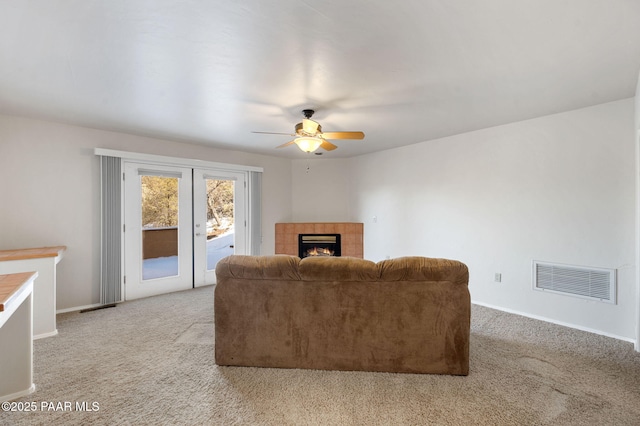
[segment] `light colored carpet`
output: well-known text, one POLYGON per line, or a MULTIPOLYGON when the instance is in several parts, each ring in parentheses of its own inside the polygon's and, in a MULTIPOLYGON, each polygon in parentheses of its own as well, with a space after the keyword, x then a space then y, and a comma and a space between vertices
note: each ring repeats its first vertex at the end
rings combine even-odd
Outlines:
POLYGON ((466 377, 428 375, 222 367, 215 365, 213 345, 213 286, 123 303, 116 307, 90 312, 58 315, 59 336, 35 341, 34 345, 36 393, 19 400, 24 403, 36 402, 37 412, 0 412, 0 425, 409 425, 640 425, 640 354, 634 352, 632 344, 477 306, 472 311, 471 360, 470 375, 466 377), (41 411, 42 403, 72 403, 73 411, 41 411), (83 412, 75 410, 75 402, 99 403, 99 411, 83 412))

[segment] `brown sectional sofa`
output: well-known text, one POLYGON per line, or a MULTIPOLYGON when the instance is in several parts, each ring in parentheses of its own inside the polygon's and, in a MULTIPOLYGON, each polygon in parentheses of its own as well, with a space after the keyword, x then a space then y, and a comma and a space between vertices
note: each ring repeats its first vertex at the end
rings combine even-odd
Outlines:
POLYGON ((347 257, 309 257, 302 259, 287 255, 265 256, 247 256, 233 255, 221 260, 216 267, 217 282, 214 299, 215 331, 215 358, 218 365, 271 367, 467 375, 469 370, 470 300, 467 267, 458 261, 417 257, 405 257, 375 262, 347 257))

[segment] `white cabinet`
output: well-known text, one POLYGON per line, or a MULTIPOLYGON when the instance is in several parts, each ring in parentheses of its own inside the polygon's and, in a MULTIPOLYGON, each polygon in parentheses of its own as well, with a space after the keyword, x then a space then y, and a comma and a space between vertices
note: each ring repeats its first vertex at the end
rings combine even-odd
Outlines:
POLYGON ((38 275, 35 271, 16 274, 0 275, 0 348, 0 402, 12 400, 32 393, 35 389, 33 382, 33 336, 32 332, 33 286, 34 281, 38 275))
POLYGON ((56 266, 60 261, 66 248, 65 246, 23 249, 13 250, 0 250, 0 274, 10 274, 33 271, 38 272, 38 277, 33 284, 33 335, 35 339, 57 335, 56 316, 56 266))

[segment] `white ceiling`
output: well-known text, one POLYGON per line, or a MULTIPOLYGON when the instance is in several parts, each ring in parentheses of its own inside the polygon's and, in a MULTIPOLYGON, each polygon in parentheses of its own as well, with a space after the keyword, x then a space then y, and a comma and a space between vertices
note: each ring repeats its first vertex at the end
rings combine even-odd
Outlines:
POLYGON ((294 146, 277 150, 273 148, 291 139, 287 136, 254 134, 250 131, 292 132, 304 108, 317 109, 314 117, 326 131, 364 130, 364 141, 338 141, 339 148, 324 157, 348 157, 635 96, 640 66, 640 0, 413 0, 395 1, 335 0, 0 0, 0 113, 34 117, 91 127, 294 158, 307 156, 294 146))

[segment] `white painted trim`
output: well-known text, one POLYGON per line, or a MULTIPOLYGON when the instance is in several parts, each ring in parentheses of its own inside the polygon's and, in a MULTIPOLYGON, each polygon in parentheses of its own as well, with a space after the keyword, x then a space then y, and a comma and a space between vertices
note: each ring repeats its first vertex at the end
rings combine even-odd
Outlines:
POLYGON ((0 402, 12 401, 19 398, 29 395, 35 392, 36 388, 35 384, 33 382, 30 387, 28 389, 11 394, 7 395, 4 395, 1 399, 0 397, 0 402))
POLYGON ((52 337, 58 335, 58 331, 56 328, 54 331, 40 334, 36 335, 33 336, 33 340, 36 340, 44 338, 52 337))
MULTIPOLYGON (((56 314, 60 314, 64 313, 75 312, 80 311, 86 309, 91 309, 103 306, 100 302, 96 304, 86 305, 82 306, 69 308, 61 309, 56 311, 56 314)), ((115 302, 118 303, 120 302, 115 302)))
POLYGON ((139 161, 167 165, 173 165, 197 168, 212 168, 233 171, 248 171, 263 172, 263 167, 241 165, 215 162, 184 158, 164 156, 115 150, 99 148, 95 148, 94 155, 117 157, 127 161, 139 161))
POLYGON ((574 324, 567 323, 544 317, 521 312, 519 311, 471 300, 473 304, 517 315, 563 326, 570 328, 608 337, 636 344, 636 341, 633 339, 604 332, 586 327, 579 326, 574 324))
MULTIPOLYGON (((81 306, 62 309, 56 311, 57 314, 76 312, 87 309, 91 309, 100 307, 105 305, 98 303, 94 304, 81 306)), ((199 286, 198 288, 215 285, 216 284, 205 284, 207 285, 199 286)), ((126 302, 124 300, 119 300, 121 301, 114 302, 117 304, 126 302)), ((187 291, 189 290, 184 290, 187 291)))
POLYGON ((635 351, 640 352, 640 73, 639 73, 636 87, 634 103, 634 120, 635 150, 636 159, 635 176, 636 217, 635 230, 635 255, 636 273, 635 277, 636 285, 636 321, 635 325, 636 331, 635 351))
MULTIPOLYGON (((635 254, 636 272, 635 278, 636 284, 636 339, 634 347, 635 351, 640 352, 640 119, 636 118, 640 116, 640 110, 638 110, 638 102, 636 99, 636 109, 635 113, 636 119, 636 129, 635 133, 636 137, 635 143, 636 151, 636 169, 635 167, 636 181, 635 191, 636 199, 636 215, 635 238, 636 252, 635 254)), ((639 74, 638 86, 640 89, 640 76, 639 74)), ((636 93, 636 97, 640 95, 640 94, 636 93)))

